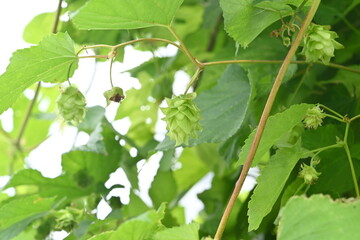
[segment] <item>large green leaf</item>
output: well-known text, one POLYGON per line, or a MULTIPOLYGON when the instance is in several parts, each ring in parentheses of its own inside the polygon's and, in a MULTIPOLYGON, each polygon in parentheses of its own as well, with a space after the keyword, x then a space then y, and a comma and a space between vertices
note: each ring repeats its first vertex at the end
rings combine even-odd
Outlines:
POLYGON ((301 156, 301 152, 297 146, 290 148, 285 148, 278 150, 276 154, 272 156, 269 162, 263 170, 260 175, 257 179, 257 185, 249 203, 248 211, 249 221, 249 231, 256 230, 259 226, 263 218, 270 212, 272 208, 279 196, 290 174, 297 162, 301 156))
POLYGON ((222 9, 225 23, 225 29, 232 38, 242 46, 246 47, 265 29, 273 23, 283 17, 289 16, 294 12, 290 5, 299 6, 304 0, 275 0, 271 1, 241 0, 220 0, 220 4, 222 9))
MULTIPOLYGON (((269 117, 265 128, 252 164, 254 167, 258 163, 263 155, 268 152, 271 147, 280 139, 285 135, 298 124, 302 121, 306 113, 307 109, 311 108, 314 105, 306 104, 300 104, 292 106, 288 109, 282 112, 269 117)), ((239 155, 238 165, 243 165, 249 152, 255 135, 256 128, 250 135, 246 141, 239 155)))
POLYGON ((51 82, 52 83, 65 81, 68 77, 68 72, 71 76, 77 67, 78 59, 74 51, 73 42, 67 33, 58 33, 58 34, 48 36, 41 41, 38 46, 34 46, 26 49, 19 50, 14 53, 4 74, 0 76, 0 113, 11 107, 22 92, 33 84, 39 81, 51 82), (69 68, 71 65, 71 70, 69 73, 69 68))
POLYGON ((36 195, 32 195, 20 198, 16 198, 12 200, 1 206, 0 211, 0 239, 11 239, 17 235, 26 228, 29 224, 37 219, 47 215, 53 204, 54 198, 42 198, 36 195))
POLYGON ((293 240, 297 239, 318 240, 360 239, 359 223, 360 215, 360 201, 353 199, 346 199, 334 201, 330 197, 322 195, 314 195, 309 198, 303 196, 291 198, 286 205, 281 211, 279 216, 280 218, 277 235, 279 240, 293 240))
POLYGON ((197 223, 190 223, 190 224, 163 230, 155 234, 154 239, 155 240, 199 240, 199 224, 197 223))
POLYGON ((220 142, 225 140, 234 135, 241 125, 244 119, 250 101, 251 93, 251 87, 246 73, 239 65, 230 65, 225 71, 218 81, 218 83, 212 88, 206 91, 203 91, 195 100, 195 102, 200 109, 203 120, 199 121, 203 128, 203 131, 199 133, 199 138, 194 141, 197 144, 208 142, 220 142), (218 128, 221 123, 221 132, 218 128))
POLYGON ((126 0, 121 1, 115 0, 92 0, 75 16, 74 20, 75 24, 81 29, 134 29, 155 26, 169 26, 177 10, 184 0, 126 0))

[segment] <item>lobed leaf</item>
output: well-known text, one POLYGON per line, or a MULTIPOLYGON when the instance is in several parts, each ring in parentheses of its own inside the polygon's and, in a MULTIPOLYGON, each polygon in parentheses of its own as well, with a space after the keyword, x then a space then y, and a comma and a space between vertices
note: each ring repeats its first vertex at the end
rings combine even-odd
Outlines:
POLYGON ((53 83, 66 81, 68 77, 68 72, 71 77, 77 67, 78 59, 75 53, 73 42, 67 33, 60 33, 48 36, 41 41, 38 46, 34 46, 29 48, 16 51, 10 60, 10 63, 4 74, 0 76, 0 113, 12 106, 22 92, 33 84, 40 81, 53 83), (71 65, 71 70, 69 73, 69 68, 71 65))
POLYGON ((74 21, 79 28, 88 30, 93 29, 134 29, 155 26, 169 26, 177 10, 184 0, 128 0, 124 1, 112 0, 91 0, 85 7, 81 9, 79 13, 75 16, 74 21))
POLYGON ((359 223, 360 213, 360 201, 353 199, 341 200, 333 201, 330 197, 323 195, 314 195, 309 198, 303 196, 291 198, 286 205, 281 211, 279 216, 280 220, 277 235, 277 239, 282 240, 293 240, 297 239, 318 240, 358 239, 360 239, 359 223))
POLYGON ((163 230, 155 234, 154 238, 152 239, 157 240, 178 240, 182 239, 191 240, 199 240, 199 224, 197 223, 190 223, 190 224, 177 227, 175 227, 163 230))

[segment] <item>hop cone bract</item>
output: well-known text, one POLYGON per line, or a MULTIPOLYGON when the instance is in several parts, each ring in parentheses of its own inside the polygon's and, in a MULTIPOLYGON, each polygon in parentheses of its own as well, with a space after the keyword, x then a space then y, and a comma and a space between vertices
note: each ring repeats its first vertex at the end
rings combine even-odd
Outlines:
POLYGON ((315 62, 321 60, 324 64, 328 64, 330 60, 334 55, 334 50, 343 48, 343 45, 334 40, 334 39, 338 37, 337 33, 333 31, 330 31, 330 26, 326 26, 314 24, 310 24, 308 28, 303 41, 304 45, 301 54, 306 55, 306 61, 311 62, 315 62))
POLYGON ((196 96, 196 93, 189 93, 187 94, 178 96, 172 99, 165 98, 168 105, 168 108, 160 108, 165 115, 166 116, 162 119, 166 121, 167 125, 168 134, 172 140, 176 140, 176 146, 183 144, 184 143, 188 145, 189 137, 194 138, 198 137, 197 131, 201 131, 203 129, 199 123, 200 117, 200 109, 194 104, 193 100, 196 96))
POLYGON ((85 105, 86 107, 86 100, 84 96, 77 88, 70 86, 65 89, 61 94, 57 100, 58 110, 59 108, 59 113, 62 117, 65 120, 70 122, 74 124, 78 124, 84 119, 86 110, 85 105))

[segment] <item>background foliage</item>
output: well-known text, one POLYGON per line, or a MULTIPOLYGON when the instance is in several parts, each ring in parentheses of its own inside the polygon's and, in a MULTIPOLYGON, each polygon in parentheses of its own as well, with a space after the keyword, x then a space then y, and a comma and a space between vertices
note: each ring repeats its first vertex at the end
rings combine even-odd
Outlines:
MULTIPOLYGON (((14 194, 0 193, 0 239, 51 239, 51 232, 64 230, 69 233, 66 239, 187 240, 210 239, 214 236, 241 169, 249 152, 267 98, 281 64, 289 49, 282 40, 273 36, 275 31, 291 20, 294 13, 298 17, 295 22, 300 25, 313 1, 291 0, 256 1, 230 0, 139 0, 135 1, 95 0, 66 0, 56 12, 37 15, 24 30, 24 40, 35 45, 15 52, 5 73, 0 76, 0 114, 11 107, 13 114, 13 129, 7 132, 1 125, 0 144, 0 174, 10 178, 3 190, 14 189, 14 194), (174 56, 162 57, 155 56, 144 63, 127 71, 142 84, 139 89, 133 88, 127 91, 125 99, 119 104, 114 121, 129 117, 131 124, 126 134, 120 134, 105 116, 105 99, 98 106, 88 107, 84 121, 76 126, 78 132, 90 135, 87 143, 62 155, 62 173, 54 178, 48 178, 26 164, 27 155, 49 137, 49 129, 54 122, 67 124, 57 116, 56 101, 59 95, 59 85, 67 86, 83 57, 94 57, 98 61, 104 61, 116 51, 115 61, 124 61, 124 47, 131 43, 136 50, 156 52, 160 47, 172 44, 180 48, 174 56), (158 108, 175 92, 174 75, 181 70, 196 78, 192 88, 198 95, 194 102, 200 108, 203 131, 187 145, 175 148, 175 142, 166 137, 160 142, 156 126, 162 116, 158 108), (208 173, 213 173, 211 187, 198 195, 205 207, 191 224, 185 221, 185 208, 178 202, 208 173), (159 152, 161 156, 159 167, 149 190, 152 205, 147 205, 139 195, 139 161, 148 160, 159 152), (125 172, 131 186, 129 203, 124 204, 124 199, 110 195, 111 190, 125 187, 123 182, 105 188, 110 175, 120 168, 125 172), (100 200, 106 201, 111 208, 110 214, 102 221, 95 216, 100 200), (32 89, 37 94, 32 98, 27 98, 24 89, 32 89), (70 17, 54 23, 59 14, 70 17), (33 85, 38 82, 49 83, 42 87, 33 85), (235 60, 230 65, 226 60, 235 60)), ((359 239, 358 223, 360 219, 359 192, 358 186, 360 173, 360 43, 360 1, 339 1, 322 1, 313 20, 316 24, 329 25, 339 36, 338 40, 345 48, 336 52, 329 65, 306 62, 299 49, 285 75, 252 165, 261 171, 255 189, 241 194, 237 199, 222 239, 359 239), (318 102, 326 114, 324 121, 317 129, 305 128, 303 119, 318 102), (308 164, 319 173, 311 183, 304 181, 304 170, 308 164)), ((114 80, 114 86, 122 85, 114 80)))

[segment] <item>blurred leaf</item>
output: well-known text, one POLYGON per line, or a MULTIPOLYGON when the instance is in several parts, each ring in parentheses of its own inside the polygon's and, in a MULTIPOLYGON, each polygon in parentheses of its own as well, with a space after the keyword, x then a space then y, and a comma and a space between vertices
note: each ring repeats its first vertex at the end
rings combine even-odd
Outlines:
POLYGON ((343 200, 340 199, 336 201, 332 200, 330 197, 322 195, 314 195, 309 198, 303 196, 291 198, 286 205, 281 211, 279 216, 280 218, 277 235, 277 239, 282 240, 304 239, 311 240, 327 240, 350 239, 360 239, 360 233, 358 230, 358 224, 360 213, 360 201, 355 199, 343 200))
POLYGON ((185 148, 182 153, 178 161, 181 165, 181 168, 174 171, 174 177, 176 181, 178 188, 179 193, 186 191, 191 187, 209 172, 209 168, 200 158, 195 148, 185 148))
POLYGON ((151 210, 143 214, 125 222, 119 226, 119 227, 111 236, 110 240, 146 240, 151 238, 154 234, 157 231, 163 227, 159 221, 164 217, 164 213, 160 212, 156 212, 155 210, 151 210))
POLYGON ((20 198, 16 198, 9 201, 5 204, 0 207, 0 239, 11 239, 17 235, 26 228, 29 224, 38 219, 48 214, 52 207, 55 198, 42 198, 35 195, 31 195, 20 198))
POLYGON ((158 170, 157 174, 156 174, 149 190, 149 196, 151 197, 154 207, 157 208, 161 205, 162 202, 166 202, 170 204, 172 200, 176 197, 177 193, 177 187, 175 179, 172 172, 170 171, 164 171, 158 170))
POLYGON ((269 162, 262 171, 260 176, 256 179, 257 185, 249 203, 248 209, 249 223, 249 231, 256 230, 259 226, 264 217, 270 212, 283 189, 288 178, 293 169, 300 158, 302 153, 299 148, 299 146, 295 146, 291 148, 287 148, 279 149, 276 154, 271 157, 269 162))
POLYGON ((104 118, 105 110, 103 107, 99 106, 95 106, 87 109, 85 118, 84 119, 78 126, 78 130, 81 131, 83 131, 89 134, 95 130, 97 126, 101 121, 104 118))
MULTIPOLYGON (((297 104, 299 105, 294 105, 282 112, 269 117, 257 150, 253 161, 252 166, 256 166, 259 162, 263 156, 263 155, 267 153, 274 144, 285 135, 292 129, 302 121, 306 113, 307 109, 311 108, 313 105, 305 104, 297 104)), ((239 155, 239 159, 236 165, 243 165, 249 152, 256 132, 256 128, 249 136, 246 141, 239 155)))
POLYGON ((73 43, 68 34, 58 33, 58 34, 48 36, 41 41, 38 46, 33 46, 29 48, 16 51, 12 57, 5 73, 0 76, 0 113, 11 107, 22 92, 33 84, 39 81, 52 82, 50 83, 62 82, 68 79, 68 75, 71 76, 77 67, 78 60, 75 54, 73 43), (69 73, 69 68, 71 65, 71 70, 69 73))
POLYGON ((139 215, 149 210, 149 207, 144 203, 142 199, 133 192, 133 190, 130 190, 130 197, 129 195, 130 200, 129 204, 123 206, 123 213, 126 218, 131 218, 139 215))
POLYGON ((130 2, 126 1, 119 2, 115 0, 91 0, 85 7, 81 9, 74 19, 75 24, 81 29, 133 29, 154 26, 169 26, 177 10, 184 0, 162 0, 158 1, 140 0, 130 2))
POLYGON ((34 44, 38 44, 45 36, 49 35, 52 31, 52 27, 55 17, 55 12, 50 12, 52 13, 43 13, 38 15, 31 20, 25 28, 23 34, 23 38, 26 42, 34 44))
POLYGON ((199 233, 198 235, 199 228, 199 224, 197 223, 190 223, 190 224, 163 230, 155 234, 154 238, 152 239, 157 240, 199 240, 199 233))

